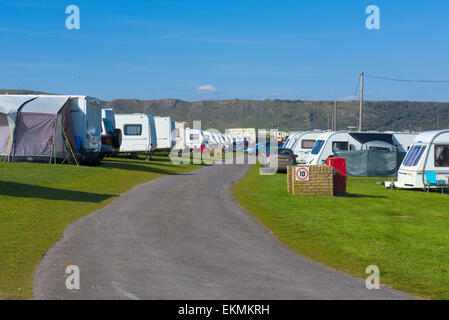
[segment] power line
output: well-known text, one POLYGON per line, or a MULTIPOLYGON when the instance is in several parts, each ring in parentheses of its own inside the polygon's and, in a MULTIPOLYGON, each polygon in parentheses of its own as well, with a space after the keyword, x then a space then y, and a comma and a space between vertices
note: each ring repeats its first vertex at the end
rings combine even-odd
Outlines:
POLYGON ((356 89, 354 94, 353 97, 357 97, 358 91, 359 91, 360 83, 360 77, 358 77, 358 81, 356 89))
POLYGON ((365 74, 365 77, 373 78, 376 79, 393 81, 402 82, 424 83, 449 83, 449 80, 417 80, 401 79, 393 78, 378 76, 369 75, 365 74))

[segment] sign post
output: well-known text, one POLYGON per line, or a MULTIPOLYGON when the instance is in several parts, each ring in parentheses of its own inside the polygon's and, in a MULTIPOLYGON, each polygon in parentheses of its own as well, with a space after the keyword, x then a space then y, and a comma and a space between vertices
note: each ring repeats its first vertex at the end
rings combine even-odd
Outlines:
POLYGON ((309 181, 310 179, 310 175, 309 168, 305 167, 297 167, 295 171, 295 175, 296 181, 309 181))

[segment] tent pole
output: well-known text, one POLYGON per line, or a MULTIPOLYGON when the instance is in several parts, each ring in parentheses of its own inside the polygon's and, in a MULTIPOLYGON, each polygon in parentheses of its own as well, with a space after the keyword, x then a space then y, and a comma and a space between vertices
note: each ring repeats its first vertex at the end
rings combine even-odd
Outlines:
POLYGON ((53 141, 51 154, 49 162, 50 165, 52 161, 53 156, 55 159, 55 163, 56 165, 55 148, 55 141, 56 131, 58 123, 58 119, 59 117, 57 114, 57 118, 55 124, 54 132, 53 137, 53 141))
POLYGON ((64 134, 66 141, 69 147, 73 157, 74 157, 75 162, 77 166, 79 166, 78 162, 76 158, 76 156, 75 156, 70 143, 66 135, 64 128, 62 126, 62 130, 64 134))

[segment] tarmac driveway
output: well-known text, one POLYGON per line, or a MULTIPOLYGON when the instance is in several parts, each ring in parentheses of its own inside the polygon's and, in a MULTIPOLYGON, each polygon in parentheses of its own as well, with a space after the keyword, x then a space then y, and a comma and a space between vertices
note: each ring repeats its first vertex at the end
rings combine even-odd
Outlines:
POLYGON ((379 290, 366 290, 364 281, 344 274, 308 260, 284 247, 250 215, 233 201, 230 191, 233 182, 243 177, 248 169, 248 165, 215 165, 185 174, 168 176, 139 186, 115 199, 110 205, 68 226, 62 239, 47 253, 36 273, 34 283, 35 299, 405 299, 412 298, 406 294, 383 287, 379 290), (77 265, 80 271, 80 290, 68 290, 65 285, 65 271, 67 265, 77 265))

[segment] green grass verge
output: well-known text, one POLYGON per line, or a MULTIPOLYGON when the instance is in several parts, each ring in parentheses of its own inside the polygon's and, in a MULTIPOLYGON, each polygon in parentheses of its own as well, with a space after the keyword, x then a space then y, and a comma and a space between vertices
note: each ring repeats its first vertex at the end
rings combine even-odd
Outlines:
POLYGON ((32 282, 35 270, 48 249, 60 239, 66 226, 72 222, 104 206, 120 194, 138 184, 166 175, 183 173, 200 167, 192 165, 173 165, 167 157, 155 156, 154 161, 148 162, 138 159, 110 158, 105 160, 101 166, 94 167, 21 163, 0 163, 0 299, 28 299, 32 297, 32 282))
POLYGON ((381 273, 381 284, 421 297, 437 299, 449 299, 449 195, 401 190, 387 190, 375 182, 383 179, 363 178, 349 178, 347 190, 351 197, 329 197, 294 195, 287 193, 287 179, 285 173, 272 176, 260 176, 258 166, 253 166, 246 177, 233 186, 233 195, 242 207, 254 215, 260 223, 272 231, 281 242, 291 249, 316 261, 360 278, 366 278, 365 270, 368 265, 378 265, 381 273))

